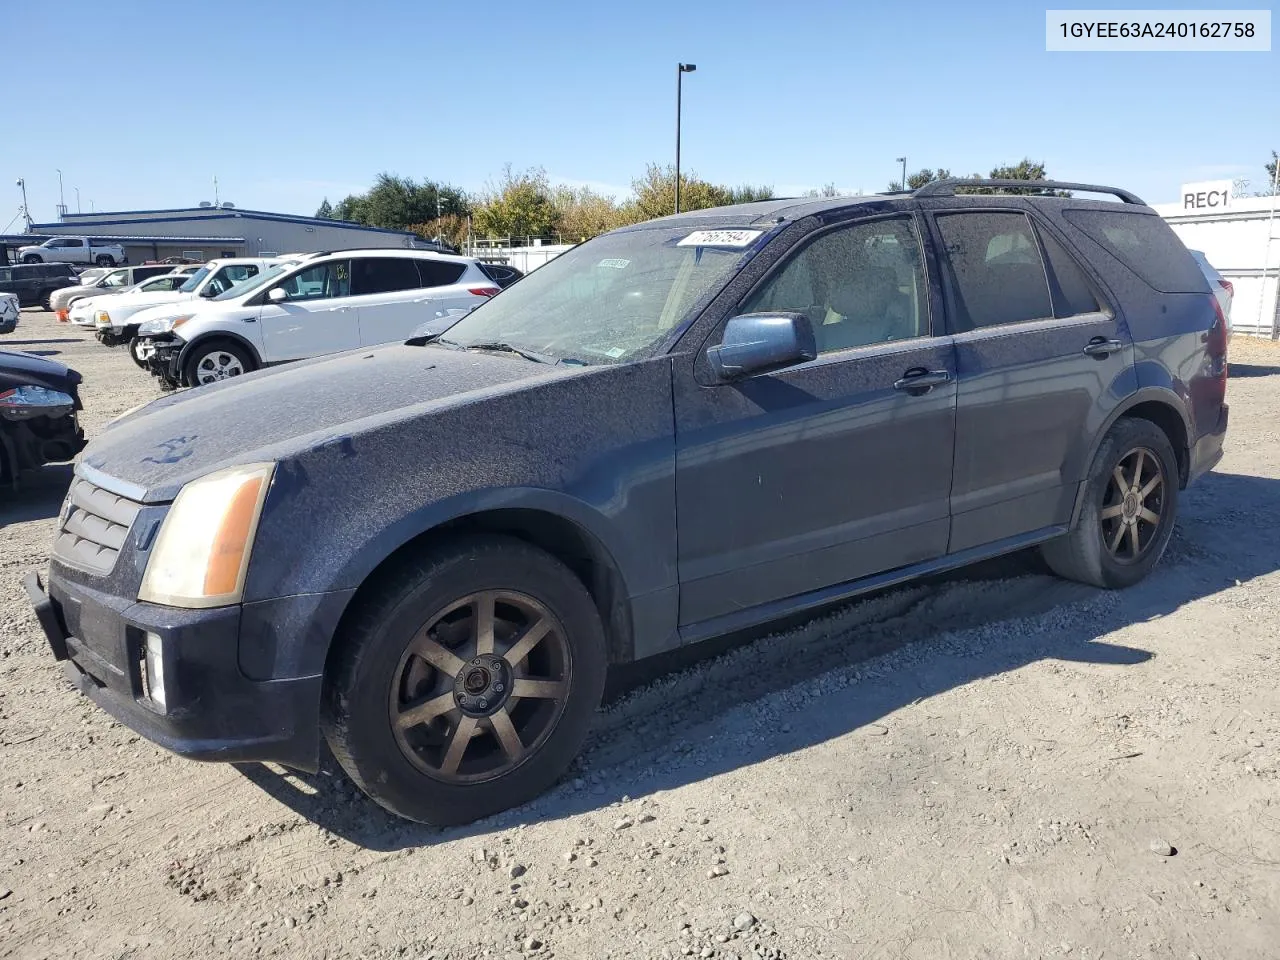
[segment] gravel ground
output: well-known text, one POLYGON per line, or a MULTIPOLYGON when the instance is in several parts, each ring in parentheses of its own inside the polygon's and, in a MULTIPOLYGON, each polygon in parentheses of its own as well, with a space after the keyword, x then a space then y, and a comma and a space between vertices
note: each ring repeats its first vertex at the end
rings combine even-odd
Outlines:
MULTIPOLYGON (((1226 459, 1184 499, 1182 520, 1164 562, 1142 586, 1111 594, 1048 578, 1031 558, 1012 558, 936 582, 890 591, 789 631, 758 639, 619 696, 604 712, 573 776, 536 803, 463 829, 437 830, 395 821, 328 769, 313 778, 263 766, 199 765, 166 755, 76 696, 55 667, 19 587, 20 574, 44 561, 69 468, 55 468, 0 508, 0 957, 552 958, 780 958, 1123 957, 1276 958, 1280 942, 1280 572, 1280 348, 1239 338, 1232 344, 1232 426, 1226 459)), ((38 311, 24 311, 21 327, 0 346, 46 352, 82 371, 88 432, 159 391, 121 350, 108 350, 38 311)))

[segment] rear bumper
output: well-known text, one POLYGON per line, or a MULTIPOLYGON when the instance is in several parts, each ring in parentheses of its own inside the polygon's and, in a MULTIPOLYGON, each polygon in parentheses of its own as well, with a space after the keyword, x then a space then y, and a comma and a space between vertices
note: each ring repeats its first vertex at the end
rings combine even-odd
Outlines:
POLYGON ((1229 418, 1229 405, 1222 403, 1219 419, 1213 430, 1200 436, 1190 453, 1188 484, 1194 482, 1214 467, 1222 459, 1224 444, 1229 418))
POLYGON ((161 746, 187 758, 210 761, 273 761, 313 772, 318 767, 321 676, 258 681, 245 678, 238 661, 241 607, 185 610, 126 600, 52 577, 47 592, 34 571, 26 576, 25 587, 54 655, 77 690, 122 723, 161 746), (161 638, 164 705, 157 703, 148 692, 156 683, 145 674, 144 651, 148 632, 161 638))

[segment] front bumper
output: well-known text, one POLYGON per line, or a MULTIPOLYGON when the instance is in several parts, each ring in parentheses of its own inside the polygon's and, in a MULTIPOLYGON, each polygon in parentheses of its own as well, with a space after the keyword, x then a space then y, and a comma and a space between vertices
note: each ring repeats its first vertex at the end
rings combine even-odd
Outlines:
POLYGON ((158 335, 144 339, 140 349, 140 354, 151 374, 159 378, 167 385, 175 387, 181 385, 180 356, 185 343, 170 333, 158 335))
POLYGON ((312 772, 318 768, 321 675, 259 681, 246 678, 241 669, 237 650, 243 609, 238 606, 201 610, 184 610, 128 600, 54 577, 46 590, 35 572, 30 572, 24 585, 55 658, 62 662, 67 677, 79 691, 120 722, 163 747, 187 758, 211 761, 273 761, 312 772), (165 705, 161 706, 150 697, 143 659, 147 632, 160 637, 165 705))

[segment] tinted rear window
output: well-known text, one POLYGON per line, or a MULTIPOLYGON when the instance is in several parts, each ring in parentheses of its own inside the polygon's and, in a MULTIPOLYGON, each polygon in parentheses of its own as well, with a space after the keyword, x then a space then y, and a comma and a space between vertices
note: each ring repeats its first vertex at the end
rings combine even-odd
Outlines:
POLYGON ((1065 210, 1063 216, 1106 249, 1151 287, 1161 292, 1208 292, 1208 287, 1201 272, 1185 246, 1163 219, 1156 215, 1125 211, 1097 210, 1065 210))
POLYGON ((443 286, 457 283, 465 271, 465 267, 461 264, 445 261, 432 260, 423 258, 416 261, 421 277, 422 287, 430 287, 443 286))

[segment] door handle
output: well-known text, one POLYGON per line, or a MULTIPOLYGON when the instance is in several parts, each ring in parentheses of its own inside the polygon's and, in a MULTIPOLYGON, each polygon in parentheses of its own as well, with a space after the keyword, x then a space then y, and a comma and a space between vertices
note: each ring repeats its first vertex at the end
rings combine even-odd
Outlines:
POLYGON ((1090 341, 1082 350, 1085 355, 1096 357, 1101 359, 1122 349, 1124 345, 1121 340, 1098 337, 1090 341))
POLYGON ((952 376, 948 370, 936 370, 930 371, 923 368, 914 368, 905 372, 903 377, 893 383, 895 390, 905 391, 913 395, 921 395, 928 392, 937 386, 951 382, 952 376))

